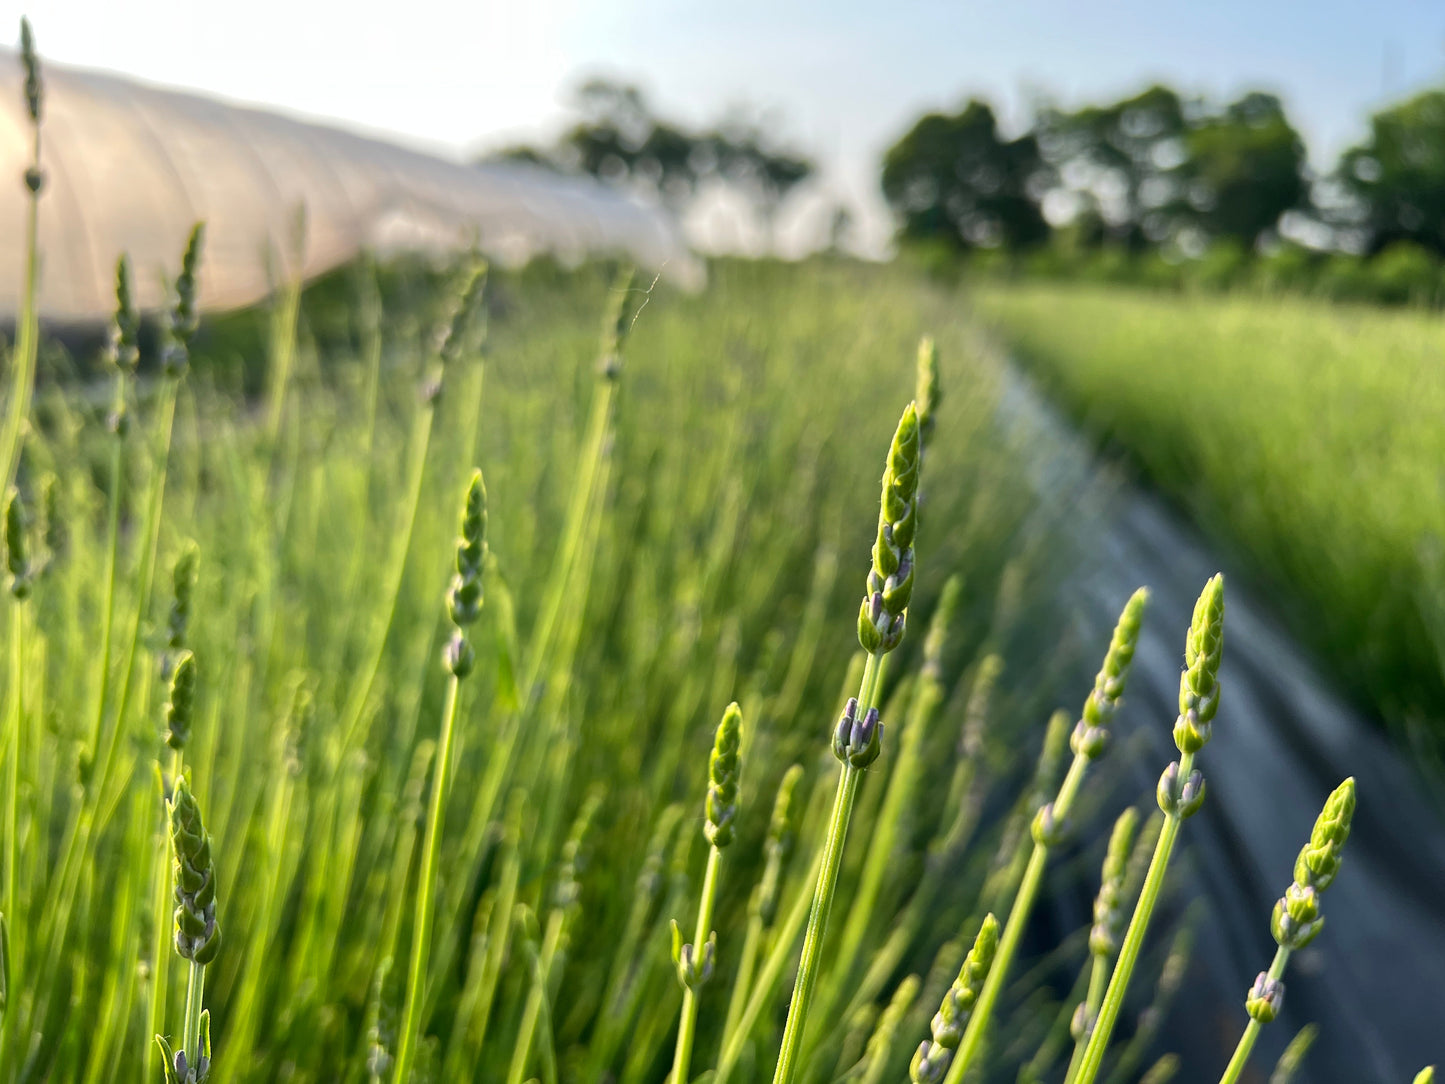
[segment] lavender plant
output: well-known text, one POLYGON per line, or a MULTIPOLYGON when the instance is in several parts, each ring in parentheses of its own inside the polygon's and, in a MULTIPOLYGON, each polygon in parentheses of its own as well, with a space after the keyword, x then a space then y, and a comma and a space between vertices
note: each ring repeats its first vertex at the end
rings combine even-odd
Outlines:
POLYGON ((1275 905, 1270 928, 1278 947, 1269 970, 1258 974, 1245 1001, 1250 1020, 1221 1079, 1221 1084, 1236 1084, 1248 1061, 1262 1026, 1273 1021, 1281 1010, 1285 991, 1283 975, 1291 955, 1313 941, 1323 927, 1324 919, 1320 911, 1320 896, 1334 882, 1339 870, 1344 845, 1348 838, 1356 803, 1354 778, 1348 778, 1331 794, 1315 824, 1309 841, 1301 851, 1294 867, 1294 881, 1275 905))
POLYGON ((714 747, 709 760, 709 784, 705 806, 704 835, 710 845, 697 916, 694 940, 685 944, 676 921, 672 922, 672 957, 684 992, 671 1078, 673 1084, 687 1084, 698 1015, 698 999, 701 989, 710 979, 714 970, 717 940, 712 924, 722 852, 734 839, 740 777, 740 746, 742 738, 742 714, 738 704, 734 701, 726 709, 717 730, 714 747))
POLYGON ((475 667, 475 650, 465 632, 480 616, 483 604, 482 581, 487 549, 486 535, 487 519, 486 493, 480 470, 474 470, 467 485, 456 547, 455 573, 447 597, 447 613, 455 629, 444 650, 444 661, 449 677, 438 742, 435 773, 418 878, 410 960, 394 1073, 396 1084, 408 1084, 422 1026, 422 984, 428 959, 435 880, 461 682, 475 667))
POLYGON ((911 402, 904 412, 890 447, 885 471, 877 537, 873 549, 873 562, 858 620, 859 643, 868 654, 858 696, 850 699, 834 731, 833 750, 841 765, 838 786, 822 854, 821 865, 774 1077, 774 1084, 788 1084, 794 1078, 813 991, 849 823, 863 771, 880 755, 881 727, 878 703, 883 658, 902 641, 914 578, 914 554, 920 450, 917 409, 911 402))
POLYGON ((1216 574, 1205 586, 1196 603, 1185 647, 1185 669, 1180 678, 1179 715, 1172 732, 1182 758, 1166 767, 1157 787, 1157 800, 1165 818, 1145 880, 1075 1078, 1078 1084, 1092 1084, 1098 1075, 1162 887, 1181 824, 1202 806, 1206 792, 1202 773, 1193 767, 1195 756, 1209 741, 1221 694, 1218 673, 1223 651, 1224 576, 1216 574))
POLYGON ((1090 764, 1107 750, 1112 736, 1109 728, 1121 700, 1137 644, 1149 592, 1141 587, 1127 601, 1114 630, 1107 654, 1069 741, 1074 757, 1054 800, 1039 808, 1031 826, 1034 846, 1005 925, 996 963, 989 973, 946 1080, 948 1084, 961 1084, 971 1062, 976 1058, 1014 955, 1037 896, 1050 848, 1061 842, 1069 828, 1071 811, 1090 764))

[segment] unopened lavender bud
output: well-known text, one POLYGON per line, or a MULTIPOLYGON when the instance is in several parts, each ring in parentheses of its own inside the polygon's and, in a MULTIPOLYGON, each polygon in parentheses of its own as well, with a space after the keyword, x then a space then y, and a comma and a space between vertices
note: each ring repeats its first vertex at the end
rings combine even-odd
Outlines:
POLYGON ((834 753, 839 760, 859 769, 866 768, 875 760, 881 751, 882 726, 877 708, 871 708, 859 718, 857 698, 850 698, 835 730, 834 743, 834 753))
POLYGON ((6 559, 10 590, 15 599, 24 599, 30 594, 32 571, 27 536, 27 519, 23 502, 17 490, 12 487, 9 493, 4 515, 6 559))
POLYGON ((1128 871, 1129 856, 1137 834, 1138 822, 1138 811, 1132 807, 1125 810, 1115 822, 1109 842, 1103 867, 1100 889, 1094 904, 1094 921, 1089 938, 1090 949, 1094 956, 1110 959, 1117 953, 1127 918, 1125 910, 1125 883, 1128 871))
POLYGON ((940 1046, 925 1039, 920 1044, 910 1063, 910 1076, 914 1084, 939 1084, 943 1079, 951 1061, 953 1053, 951 1049, 940 1046))
POLYGON ((1302 850, 1295 864, 1294 875, 1297 884, 1312 886, 1320 891, 1327 889, 1333 882, 1339 871, 1343 847, 1349 836, 1356 803, 1354 778, 1350 777, 1340 784, 1328 799, 1313 829, 1310 840, 1302 850))
POLYGON ((184 748, 189 738, 192 724, 196 677, 195 656, 188 650, 183 650, 177 658, 171 674, 170 697, 165 709, 166 727, 166 742, 171 748, 179 750, 184 748))
POLYGON ((1149 595, 1147 589, 1140 587, 1128 600, 1116 624, 1105 659, 1096 677, 1095 686, 1086 700, 1071 742, 1073 752, 1094 760, 1107 749, 1110 737, 1109 727, 1123 695, 1129 670, 1136 650, 1141 626, 1149 595))
POLYGON ((465 262, 452 282, 445 312, 436 332, 437 354, 445 366, 458 361, 468 347, 472 330, 479 320, 487 277, 487 264, 479 258, 473 257, 465 262))
POLYGON ((1111 742, 1112 732, 1106 728, 1089 725, 1081 718, 1076 724, 1070 739, 1071 751, 1092 760, 1096 759, 1106 752, 1111 742))
POLYGON ((1201 772, 1196 769, 1191 771, 1189 777, 1181 782, 1180 777, 1180 765, 1177 761, 1171 763, 1162 774, 1157 789, 1158 805, 1163 812, 1185 819, 1194 814, 1202 806, 1205 795, 1205 783, 1201 772))
POLYGON ((1202 807, 1206 794, 1205 780, 1200 769, 1192 769, 1181 790, 1178 814, 1181 820, 1191 817, 1202 807))
POLYGON ((766 858, 763 874, 750 901, 751 910, 760 920, 764 927, 771 927, 775 917, 783 864, 792 845, 793 833, 791 810, 793 792, 804 773, 802 766, 794 763, 784 775, 777 792, 764 850, 766 858))
POLYGON ((936 412, 942 397, 938 376, 938 350, 932 337, 926 336, 920 341, 918 350, 915 401, 917 406, 920 440, 925 446, 931 437, 936 419, 936 412))
POLYGON ((924 643, 921 673, 927 680, 942 681, 943 655, 949 628, 953 622, 960 604, 962 589, 962 578, 957 574, 953 574, 946 580, 930 622, 924 643))
POLYGON ((461 629, 475 622, 480 615, 483 604, 482 581, 487 550, 486 541, 487 512, 485 487, 480 470, 474 470, 469 480, 464 502, 456 548, 456 570, 447 597, 448 614, 453 623, 461 629))
POLYGON ((1068 819, 1056 817, 1054 805, 1051 801, 1040 807, 1035 816, 1031 826, 1032 839, 1040 845, 1047 847, 1057 846, 1067 838, 1070 826, 1068 819))
POLYGON ((134 304, 129 260, 123 255, 117 262, 115 277, 116 306, 111 326, 108 352, 111 362, 124 372, 134 372, 139 360, 138 340, 140 320, 134 304))
POLYGON ((1076 1008, 1071 1018, 1070 1025, 1070 1036, 1077 1042, 1084 1041, 1091 1034, 1096 1016, 1086 1001, 1080 1003, 1076 1008))
POLYGON ((986 916, 954 982, 944 996, 938 1012, 932 1020, 931 1027, 935 1047, 950 1050, 957 1048, 967 1027, 975 1005, 992 966, 998 948, 999 927, 995 916, 991 913, 986 916))
POLYGON ((209 964, 216 958, 221 942, 220 930, 216 920, 216 890, 214 865, 209 836, 203 824, 199 806, 190 789, 187 779, 183 776, 176 782, 170 801, 170 828, 174 859, 174 939, 177 952, 184 958, 200 964, 209 964))
POLYGON ((467 677, 475 667, 475 651, 462 629, 456 629, 444 649, 443 658, 447 670, 459 679, 467 677))
POLYGON ((1285 987, 1282 981, 1272 978, 1265 972, 1260 971, 1249 992, 1246 1002, 1246 1009, 1251 1018, 1263 1024, 1271 1023, 1281 1011, 1285 993, 1285 987))
POLYGON ((1304 948, 1318 935, 1324 925, 1324 918, 1318 912, 1317 901, 1313 906, 1296 896, 1292 901, 1288 894, 1276 902, 1271 921, 1271 932, 1278 944, 1293 951, 1304 948))
POLYGON ((865 650, 875 654, 890 651, 901 642, 914 579, 913 545, 917 519, 917 494, 920 460, 919 415, 911 402, 904 412, 892 441, 883 478, 877 536, 872 551, 872 567, 867 578, 867 588, 859 619, 859 639, 865 650))
POLYGON ((1186 668, 1180 678, 1179 718, 1174 727, 1174 741, 1182 753, 1199 752, 1212 736, 1210 724, 1217 711, 1220 693, 1218 674, 1223 651, 1224 583, 1222 575, 1217 574, 1207 582, 1196 604, 1186 640, 1185 658, 1186 668))
POLYGON ((28 19, 21 17, 21 59, 25 75, 23 92, 27 110, 32 124, 39 125, 42 116, 43 94, 43 84, 39 60, 33 33, 28 19))
POLYGON ((699 954, 691 943, 683 943, 681 932, 675 920, 671 923, 672 935, 672 955, 680 982, 684 987, 696 991, 710 979, 713 973, 716 950, 716 932, 712 933, 699 954))
POLYGON ((704 835, 713 846, 720 849, 732 842, 738 805, 738 793, 740 778, 740 746, 742 717, 739 705, 734 701, 726 709, 716 732, 714 747, 709 759, 709 786, 705 803, 706 819, 704 826, 704 835))
POLYGON ((634 318, 631 313, 630 301, 635 271, 630 265, 619 268, 608 297, 608 304, 604 314, 598 372, 603 380, 611 382, 619 378, 621 370, 621 353, 634 318))

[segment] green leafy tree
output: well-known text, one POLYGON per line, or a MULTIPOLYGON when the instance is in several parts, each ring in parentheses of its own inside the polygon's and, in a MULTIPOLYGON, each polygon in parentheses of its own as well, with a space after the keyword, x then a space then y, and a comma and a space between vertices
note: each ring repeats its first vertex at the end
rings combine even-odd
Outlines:
POLYGON ((1357 232, 1363 248, 1373 255, 1397 242, 1410 241, 1438 255, 1445 254, 1445 90, 1430 90, 1373 115, 1368 139, 1361 144, 1344 152, 1336 177, 1349 202, 1338 217, 1340 224, 1357 232))
POLYGON ((1195 227, 1210 240, 1228 240, 1251 250, 1276 229, 1283 213, 1307 205, 1306 153, 1303 141, 1288 120, 1277 96, 1252 91, 1214 115, 1206 116, 1188 130, 1184 138, 1185 159, 1179 168, 1186 190, 1185 205, 1173 216, 1179 228, 1195 227))
POLYGON ((899 222, 901 238, 906 242, 943 242, 959 251, 980 248, 1024 248, 1044 242, 1050 230, 1041 210, 1041 198, 1048 185, 1048 171, 1032 133, 1012 140, 1001 137, 992 108, 985 102, 971 99, 957 115, 927 114, 885 154, 882 178, 883 193, 899 222))
POLYGON ((1184 192, 1179 169, 1186 157, 1187 106, 1173 89, 1157 84, 1136 95, 1108 105, 1088 106, 1072 112, 1051 108, 1040 109, 1037 121, 1038 146, 1076 205, 1096 224, 1093 237, 1136 251, 1166 240, 1183 202, 1184 192))

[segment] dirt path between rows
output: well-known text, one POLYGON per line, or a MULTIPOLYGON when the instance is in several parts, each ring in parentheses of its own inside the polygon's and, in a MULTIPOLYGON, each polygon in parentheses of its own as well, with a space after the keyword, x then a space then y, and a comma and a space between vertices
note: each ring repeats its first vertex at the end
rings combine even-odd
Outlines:
MULTIPOLYGON (((1275 601, 1257 592, 1161 499, 1138 486, 1123 482, 1096 499, 1103 505, 1084 520, 1094 528, 1097 564, 1079 585, 1079 600, 1091 621, 1106 629, 1134 586, 1148 584, 1153 595, 1120 720, 1115 769, 1124 782, 1108 815, 1132 798, 1151 795, 1162 767, 1177 756, 1171 739, 1184 637, 1197 593, 1209 575, 1222 569, 1228 582, 1222 700, 1211 743, 1199 757, 1209 790, 1205 807, 1184 828, 1185 855, 1172 874, 1175 907, 1204 902, 1188 976, 1163 1026, 1161 1046, 1184 1057, 1180 1081, 1216 1082, 1246 1021, 1242 1000, 1256 973, 1268 966, 1275 947, 1268 928, 1271 907, 1290 881, 1293 863, 1327 794, 1348 774, 1358 781, 1359 806, 1341 875, 1324 897, 1325 931, 1290 963, 1283 1015, 1262 1036, 1251 1067, 1264 1082, 1280 1050, 1299 1027, 1314 1020, 1321 1032, 1297 1082, 1407 1082, 1428 1062, 1445 1062, 1445 821, 1406 756, 1385 737, 1381 727, 1335 693, 1319 668, 1280 628, 1275 601)), ((1070 485, 1084 476, 1095 455, 1020 374, 1011 375, 1002 401, 1005 418, 1028 429, 1042 485, 1070 485)))

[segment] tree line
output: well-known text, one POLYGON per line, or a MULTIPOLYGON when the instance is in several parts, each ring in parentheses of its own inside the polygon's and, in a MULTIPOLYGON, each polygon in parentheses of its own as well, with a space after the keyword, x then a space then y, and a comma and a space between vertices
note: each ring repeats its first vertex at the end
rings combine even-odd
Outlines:
POLYGON ((1372 256, 1404 243, 1435 257, 1445 255, 1445 91, 1430 90, 1374 114, 1365 140, 1345 151, 1332 169, 1318 174, 1310 168, 1305 142, 1277 96, 1254 90, 1223 106, 1184 96, 1167 86, 1155 85, 1120 101, 1070 110, 1049 106, 1038 108, 1027 131, 1013 137, 1002 131, 990 103, 972 98, 956 113, 931 113, 919 119, 883 156, 881 187, 897 221, 899 242, 967 253, 985 249, 1024 252, 1050 244, 1074 250, 1110 249, 1129 254, 1157 251, 1181 258, 1203 256, 1218 245, 1243 254, 1267 253, 1282 243, 1305 241, 1311 248, 1372 256))

